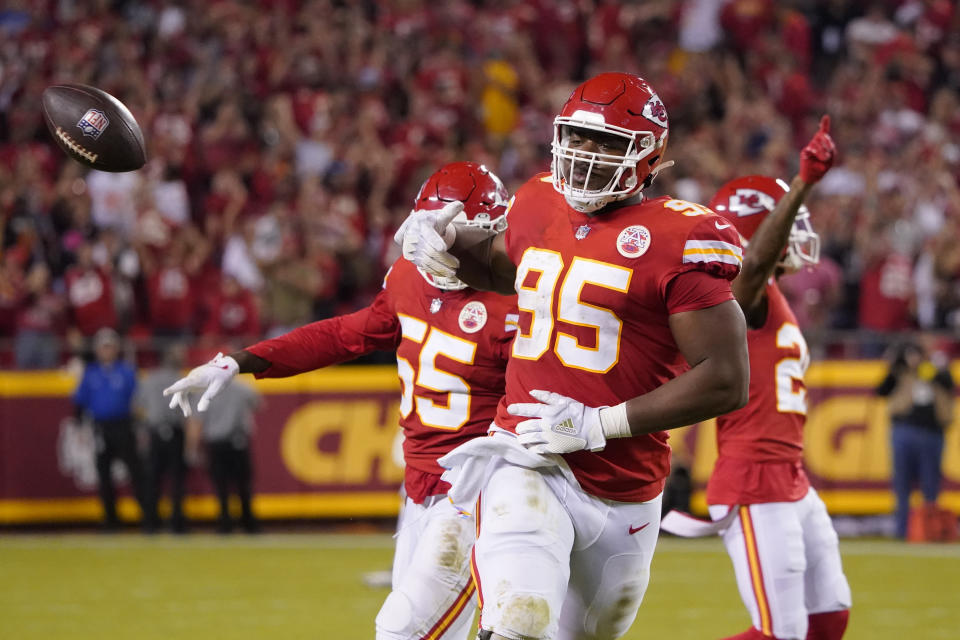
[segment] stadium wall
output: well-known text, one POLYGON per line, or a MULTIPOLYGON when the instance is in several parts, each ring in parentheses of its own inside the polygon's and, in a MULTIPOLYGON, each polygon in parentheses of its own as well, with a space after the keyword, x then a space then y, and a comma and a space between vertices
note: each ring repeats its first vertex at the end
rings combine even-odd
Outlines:
MULTIPOLYGON (((256 512, 267 519, 395 516, 399 505, 397 490, 403 474, 392 457, 399 400, 395 368, 386 366, 332 368, 284 380, 264 380, 253 383, 264 399, 256 417, 253 451, 255 468, 256 512)), ((73 411, 69 397, 77 380, 60 372, 0 372, 0 525, 92 521, 100 519, 91 452, 61 421, 73 411)), ((889 423, 883 400, 873 396, 872 390, 885 373, 885 364, 878 361, 827 361, 812 364, 807 376, 810 404, 807 424, 805 461, 808 472, 832 513, 865 515, 891 512, 889 423)), ((677 460, 689 464, 696 489, 692 504, 694 512, 706 513, 702 490, 716 456, 714 425, 710 422, 676 431, 671 440, 677 460)), ((953 424, 946 435, 943 506, 960 513, 960 428, 953 424)), ((202 469, 191 470, 186 511, 191 518, 214 518, 217 506, 202 469)), ((138 511, 128 492, 119 503, 121 515, 134 520, 138 511)), ((960 363, 953 364, 954 378, 960 380, 960 363)))

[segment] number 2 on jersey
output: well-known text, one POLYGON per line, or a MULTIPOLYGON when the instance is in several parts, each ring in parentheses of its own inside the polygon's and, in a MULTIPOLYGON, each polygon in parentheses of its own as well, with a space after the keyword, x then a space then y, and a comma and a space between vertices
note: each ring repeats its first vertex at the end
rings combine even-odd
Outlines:
POLYGON ((592 329, 597 333, 595 347, 582 346, 574 336, 558 329, 554 349, 559 361, 567 367, 598 373, 606 373, 619 361, 622 321, 612 310, 580 301, 580 295, 584 286, 589 284, 626 294, 629 288, 632 270, 620 266, 579 257, 574 257, 560 287, 555 319, 552 312, 554 293, 564 266, 563 259, 559 253, 539 248, 530 248, 525 251, 517 273, 518 309, 531 313, 532 317, 528 333, 519 330, 514 340, 512 355, 517 358, 537 360, 549 349, 555 321, 592 329), (537 274, 533 285, 526 284, 532 274, 537 274))
POLYGON ((798 326, 789 322, 783 324, 777 332, 776 337, 776 344, 778 348, 788 349, 796 346, 800 353, 800 358, 784 358, 778 361, 775 367, 777 410, 782 413, 794 413, 806 415, 807 411, 807 402, 806 391, 803 385, 803 378, 809 363, 809 354, 806 342, 798 326))
POLYGON ((461 377, 437 368, 435 359, 440 355, 468 365, 473 364, 477 348, 477 344, 454 336, 413 317, 399 314, 403 338, 421 345, 417 368, 406 359, 398 355, 398 372, 402 385, 400 412, 405 419, 415 409, 422 425, 455 432, 465 425, 470 415, 470 385, 461 377), (446 406, 435 402, 428 397, 414 394, 415 384, 423 388, 447 395, 446 406))

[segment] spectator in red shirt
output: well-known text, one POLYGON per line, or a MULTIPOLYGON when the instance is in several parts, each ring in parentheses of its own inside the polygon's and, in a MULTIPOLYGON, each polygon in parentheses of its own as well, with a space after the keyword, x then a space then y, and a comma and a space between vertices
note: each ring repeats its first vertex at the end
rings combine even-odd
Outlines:
POLYGON ((65 280, 72 326, 84 336, 89 337, 102 328, 113 328, 118 323, 113 299, 112 282, 109 263, 103 267, 95 265, 92 255, 92 245, 85 240, 78 246, 76 254, 77 261, 75 265, 67 270, 65 280))
POLYGON ((721 11, 721 23, 727 32, 733 46, 738 52, 744 52, 752 48, 762 40, 762 36, 769 31, 775 18, 773 2, 769 0, 730 0, 721 11))
POLYGON ((215 340, 221 337, 242 338, 248 341, 258 336, 260 332, 259 314, 255 299, 251 292, 241 287, 238 281, 231 275, 225 274, 221 277, 219 290, 210 303, 207 312, 207 316, 203 331, 204 336, 215 340))
POLYGON ((147 281, 149 311, 148 315, 153 334, 158 337, 182 337, 193 333, 198 307, 197 293, 194 289, 194 282, 209 254, 209 245, 192 225, 175 233, 169 245, 162 250, 159 262, 151 252, 145 249, 140 252, 142 269, 147 281))
POLYGON ((911 310, 913 305, 913 267, 909 257, 899 252, 894 251, 879 256, 868 265, 861 278, 859 310, 859 324, 861 328, 884 332, 902 331, 913 327, 911 310))

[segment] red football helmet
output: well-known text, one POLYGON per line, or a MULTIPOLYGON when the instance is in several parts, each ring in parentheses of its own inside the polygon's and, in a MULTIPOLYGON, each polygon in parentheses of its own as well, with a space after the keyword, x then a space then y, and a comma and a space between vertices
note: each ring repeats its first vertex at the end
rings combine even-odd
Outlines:
MULTIPOLYGON (((724 184, 709 202, 709 207, 732 223, 744 239, 749 240, 765 218, 775 207, 777 203, 789 190, 788 186, 784 181, 765 176, 755 175, 735 179, 724 184)), ((818 234, 812 228, 809 210, 802 204, 792 226, 784 256, 780 264, 785 268, 792 271, 805 266, 818 264, 820 251, 820 240, 818 234)))
POLYGON ((648 186, 659 169, 668 138, 668 121, 665 107, 651 86, 642 78, 628 73, 602 73, 577 86, 554 121, 552 180, 554 188, 564 195, 571 207, 583 212, 595 211, 614 201, 629 198, 648 186), (591 130, 627 139, 625 154, 595 153, 571 148, 568 143, 571 128, 591 130), (616 167, 611 178, 601 189, 588 189, 591 174, 595 167, 616 167))
MULTIPOLYGON (((454 162, 443 166, 426 180, 421 187, 415 200, 414 210, 436 210, 453 201, 461 201, 465 209, 453 220, 468 226, 480 227, 493 231, 500 231, 507 225, 505 216, 509 195, 501 180, 482 164, 471 162, 454 162)), ((444 278, 432 275, 421 270, 421 274, 433 285, 441 289, 454 290, 466 288, 466 284, 456 278, 444 278)))

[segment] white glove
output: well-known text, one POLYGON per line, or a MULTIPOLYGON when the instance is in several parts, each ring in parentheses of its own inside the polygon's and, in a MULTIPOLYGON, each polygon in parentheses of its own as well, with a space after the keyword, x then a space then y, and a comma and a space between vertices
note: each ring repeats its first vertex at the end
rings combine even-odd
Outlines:
POLYGON ((519 442, 535 453, 555 453, 559 454, 582 450, 598 451, 605 447, 607 439, 603 431, 600 418, 600 408, 588 407, 573 399, 556 393, 540 390, 531 390, 530 395, 542 403, 515 403, 508 406, 508 412, 513 415, 534 418, 520 423, 516 426, 519 442))
POLYGON ((218 353, 216 357, 207 363, 193 369, 185 376, 163 391, 163 396, 173 396, 169 405, 171 409, 179 406, 185 417, 189 417, 192 412, 189 400, 189 393, 195 391, 203 391, 197 406, 198 411, 203 412, 208 408, 210 402, 238 372, 239 366, 234 358, 218 353))
POLYGON ((452 246, 456 236, 456 228, 450 223, 463 209, 463 202, 455 201, 449 203, 439 210, 416 210, 411 213, 396 232, 394 238, 395 242, 402 247, 403 257, 430 274, 442 277, 455 277, 460 261, 446 251, 452 246))

